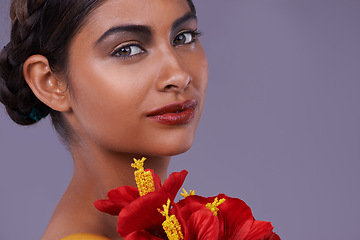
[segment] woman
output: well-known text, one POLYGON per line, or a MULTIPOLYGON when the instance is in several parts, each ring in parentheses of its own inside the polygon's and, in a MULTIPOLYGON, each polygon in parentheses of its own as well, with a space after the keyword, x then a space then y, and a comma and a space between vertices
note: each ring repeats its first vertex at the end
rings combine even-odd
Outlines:
POLYGON ((42 238, 48 240, 57 240, 76 233, 88 233, 93 235, 82 236, 81 239, 120 239, 115 231, 117 218, 97 211, 92 204, 95 200, 106 197, 107 191, 120 185, 135 185, 133 178, 133 169, 128 166, 134 157, 147 157, 147 167, 151 168, 164 180, 167 174, 167 167, 171 156, 184 152, 191 147, 203 107, 208 77, 208 69, 206 57, 198 40, 196 13, 191 0, 60 0, 14 0, 11 7, 12 30, 10 43, 1 51, 0 100, 6 107, 8 113, 15 122, 24 125, 34 124, 49 113, 56 129, 70 150, 74 161, 74 172, 73 177, 64 195, 60 201, 42 238))

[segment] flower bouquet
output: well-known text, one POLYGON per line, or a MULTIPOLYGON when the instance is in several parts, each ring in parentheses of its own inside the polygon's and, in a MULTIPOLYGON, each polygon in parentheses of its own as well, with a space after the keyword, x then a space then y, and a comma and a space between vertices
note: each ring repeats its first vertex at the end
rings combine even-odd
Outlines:
POLYGON ((113 215, 118 215, 118 219, 117 230, 120 236, 127 240, 159 240, 163 239, 176 240, 280 240, 279 236, 273 232, 273 228, 270 222, 260 221, 254 219, 250 207, 245 204, 242 200, 221 194, 214 197, 204 197, 196 195, 194 190, 188 192, 183 189, 181 195, 185 198, 175 203, 174 200, 185 179, 187 174, 186 170, 172 173, 162 186, 159 176, 155 174, 153 170, 149 169, 144 170, 143 166, 145 158, 136 161, 131 166, 137 169, 135 172, 135 177, 137 188, 132 186, 123 186, 109 191, 106 199, 98 200, 94 203, 96 208, 101 211, 113 215))

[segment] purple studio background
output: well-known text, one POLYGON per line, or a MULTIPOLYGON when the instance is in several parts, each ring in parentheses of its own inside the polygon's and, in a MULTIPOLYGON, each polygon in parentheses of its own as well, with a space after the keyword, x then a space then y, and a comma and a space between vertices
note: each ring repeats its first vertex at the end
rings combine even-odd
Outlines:
MULTIPOLYGON (((199 195, 209 196, 223 192, 231 196, 243 199, 252 209, 256 219, 271 221, 277 233, 285 240, 320 239, 360 239, 360 186, 360 27, 360 0, 243 0, 235 1, 195 0, 198 10, 200 31, 204 32, 202 42, 208 56, 210 67, 210 79, 206 105, 195 143, 192 149, 186 153, 173 158, 169 172, 187 169, 189 174, 185 184, 185 189, 196 189, 199 195)), ((18 126, 9 119, 0 105, 0 239, 8 240, 29 239, 39 239, 72 174, 72 163, 70 155, 62 146, 48 119, 29 127, 18 126)), ((0 0, 0 46, 5 46, 9 39, 10 20, 8 16, 9 0, 0 0)))

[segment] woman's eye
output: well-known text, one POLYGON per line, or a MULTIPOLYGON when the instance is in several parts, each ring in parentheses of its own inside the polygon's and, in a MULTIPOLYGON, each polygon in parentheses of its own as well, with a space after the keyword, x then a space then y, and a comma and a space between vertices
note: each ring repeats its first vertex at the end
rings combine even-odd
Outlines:
POLYGON ((179 45, 188 44, 194 42, 199 34, 195 32, 185 32, 178 34, 173 41, 173 45, 175 46, 179 45))
POLYGON ((129 58, 142 53, 145 52, 141 47, 134 45, 126 45, 128 46, 124 46, 116 48, 111 54, 112 56, 124 58, 129 58))

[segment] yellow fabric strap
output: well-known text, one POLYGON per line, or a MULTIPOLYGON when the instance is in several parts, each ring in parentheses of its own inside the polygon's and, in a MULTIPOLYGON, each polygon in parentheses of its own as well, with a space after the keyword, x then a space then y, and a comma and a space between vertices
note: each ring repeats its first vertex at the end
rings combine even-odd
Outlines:
POLYGON ((61 239, 62 240, 109 240, 111 239, 102 236, 93 234, 85 233, 76 233, 78 234, 73 234, 61 239))

